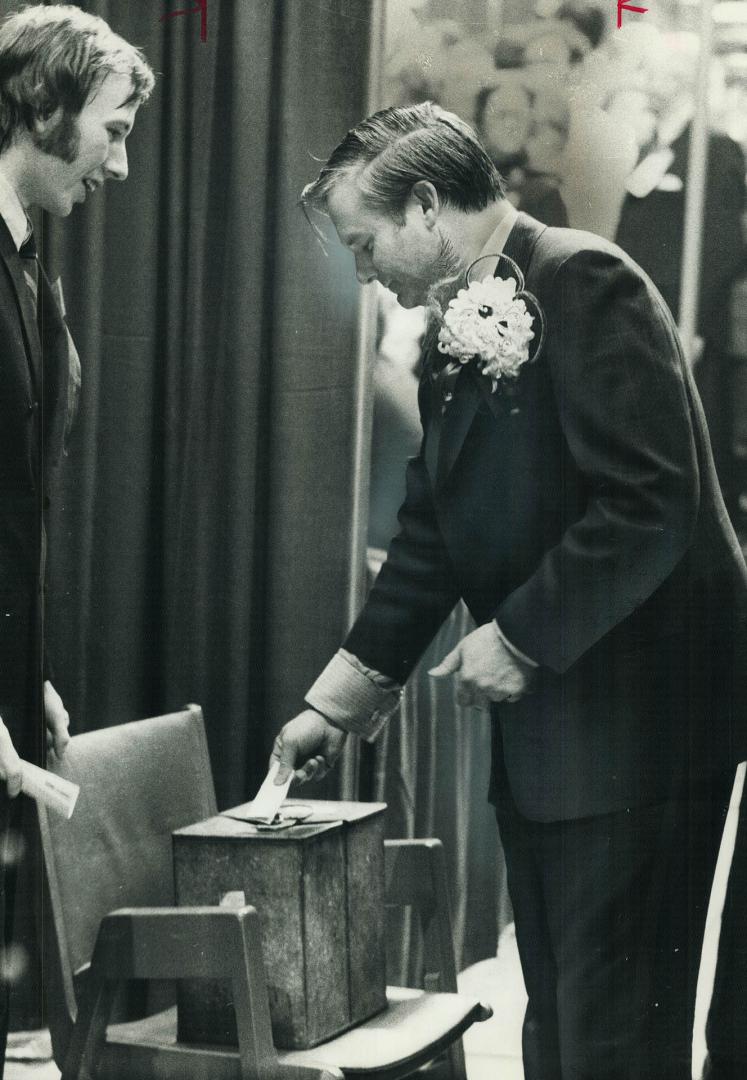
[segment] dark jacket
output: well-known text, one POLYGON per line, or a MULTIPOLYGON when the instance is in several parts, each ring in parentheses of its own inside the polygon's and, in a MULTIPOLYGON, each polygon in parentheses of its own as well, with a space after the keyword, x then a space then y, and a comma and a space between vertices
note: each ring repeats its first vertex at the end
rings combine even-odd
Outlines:
POLYGON ((9 726, 18 750, 32 734, 27 730, 29 711, 37 708, 42 675, 43 557, 43 516, 55 470, 61 455, 67 396, 68 362, 67 331, 46 277, 40 272, 37 319, 31 294, 23 272, 23 263, 4 221, 0 217, 0 715, 9 726))
POLYGON ((747 572, 718 488, 703 414, 668 311, 649 279, 619 249, 587 233, 547 227, 520 213, 504 252, 520 266, 544 311, 548 333, 541 355, 519 375, 517 396, 490 398, 471 364, 461 374, 446 412, 435 456, 431 385, 424 379, 420 396, 425 437, 419 456, 410 461, 399 535, 345 646, 369 665, 402 682, 457 598, 462 595, 478 624, 495 618, 510 641, 540 664, 535 691, 518 702, 496 707, 495 798, 506 779, 521 812, 536 820, 554 820, 598 814, 666 797, 682 780, 723 770, 744 754, 744 654, 734 656, 744 639, 747 572), (439 462, 430 475, 426 461, 439 462))

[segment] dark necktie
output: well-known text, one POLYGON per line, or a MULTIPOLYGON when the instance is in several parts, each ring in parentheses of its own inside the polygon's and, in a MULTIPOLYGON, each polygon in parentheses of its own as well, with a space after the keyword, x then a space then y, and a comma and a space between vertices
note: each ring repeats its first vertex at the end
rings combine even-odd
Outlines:
MULTIPOLYGON (((59 294, 57 298, 63 320, 67 344, 67 397, 64 414, 64 429, 60 446, 66 446, 73 420, 76 414, 81 382, 81 367, 79 357, 65 320, 61 288, 58 283, 59 294)), ((34 311, 38 319, 38 297, 40 270, 34 233, 32 229, 19 250, 22 261, 24 277, 29 288, 34 306, 34 311)))
POLYGON ((23 267, 24 277, 30 290, 36 309, 38 294, 38 271, 37 250, 33 231, 31 231, 21 246, 19 253, 23 261, 23 267))

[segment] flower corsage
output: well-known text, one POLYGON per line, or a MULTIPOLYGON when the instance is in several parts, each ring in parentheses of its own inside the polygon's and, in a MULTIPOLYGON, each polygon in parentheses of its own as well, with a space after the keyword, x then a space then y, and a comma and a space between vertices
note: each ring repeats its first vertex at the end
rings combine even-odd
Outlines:
POLYGON ((510 264, 514 276, 506 278, 495 276, 470 280, 477 263, 497 259, 494 255, 485 257, 472 264, 467 274, 466 288, 461 288, 442 314, 442 323, 438 333, 438 350, 454 358, 455 362, 449 366, 453 375, 459 367, 475 359, 479 371, 490 380, 493 394, 502 382, 505 386, 516 380, 524 364, 538 357, 544 338, 544 318, 538 301, 524 289, 525 282, 520 268, 504 254, 497 258, 510 264), (535 332, 535 321, 539 321, 539 338, 535 332), (528 303, 535 309, 536 316, 529 311, 528 303), (534 341, 535 346, 532 352, 529 345, 534 341))

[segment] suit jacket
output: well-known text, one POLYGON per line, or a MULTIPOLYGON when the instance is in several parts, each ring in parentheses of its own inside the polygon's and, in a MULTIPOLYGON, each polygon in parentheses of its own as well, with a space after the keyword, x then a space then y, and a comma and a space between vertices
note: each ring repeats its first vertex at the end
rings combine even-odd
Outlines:
POLYGON ((495 707, 494 799, 508 786, 520 810, 530 818, 549 821, 598 814, 667 797, 682 781, 725 769, 745 752, 743 655, 734 663, 744 636, 747 572, 718 488, 702 412, 668 310, 651 282, 621 250, 590 234, 546 227, 520 213, 505 247, 544 310, 548 333, 540 357, 521 371, 516 398, 489 395, 471 364, 461 372, 438 434, 429 379, 423 379, 420 398, 425 437, 419 455, 410 461, 398 536, 345 646, 366 664, 403 683, 441 621, 461 595, 479 625, 495 618, 510 641, 540 664, 535 691, 518 702, 495 707))
POLYGON ((38 707, 42 676, 43 556, 43 517, 53 476, 61 454, 67 400, 68 358, 67 329, 44 273, 40 270, 37 313, 23 271, 23 263, 4 221, 0 217, 0 710, 19 750, 39 733, 28 731, 28 713, 38 707))

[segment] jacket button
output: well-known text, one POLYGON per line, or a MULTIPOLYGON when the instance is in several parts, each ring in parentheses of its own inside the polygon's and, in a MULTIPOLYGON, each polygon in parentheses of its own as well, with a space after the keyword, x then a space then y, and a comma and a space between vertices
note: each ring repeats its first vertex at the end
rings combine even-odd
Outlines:
POLYGON ((37 411, 39 406, 39 402, 35 400, 28 403, 28 409, 29 415, 37 411))

